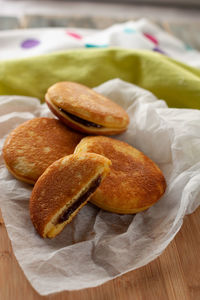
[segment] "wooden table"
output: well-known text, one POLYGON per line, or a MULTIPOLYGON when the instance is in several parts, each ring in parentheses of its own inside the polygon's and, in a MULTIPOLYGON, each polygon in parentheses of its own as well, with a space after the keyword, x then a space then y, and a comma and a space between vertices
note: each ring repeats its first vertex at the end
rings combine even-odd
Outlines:
MULTIPOLYGON (((181 300, 196 300, 200 299, 200 207, 196 212, 189 216, 185 217, 184 223, 180 231, 162 255, 151 263, 144 267, 126 274, 99 287, 75 292, 65 292, 45 297, 39 296, 34 290, 26 279, 15 258, 3 221, 0 213, 0 300, 34 300, 38 299, 61 300, 143 300, 172 300, 176 299, 181 300)), ((200 44, 199 33, 200 23, 183 24, 179 23, 157 22, 161 27, 180 38, 195 48, 200 49, 200 44)), ((92 23, 95 28, 99 28, 99 24, 103 24, 109 26, 117 21, 109 19, 109 25, 105 22, 100 22, 96 19, 92 19, 92 23)), ((81 27, 87 27, 87 24, 92 25, 90 19, 82 19, 81 27)), ((34 22, 29 17, 26 21, 27 27, 31 27, 29 23, 34 22)), ((52 17, 45 19, 45 25, 52 21, 52 17)), ((69 18, 63 21, 59 18, 60 22, 69 22, 69 18)), ((16 27, 17 21, 9 25, 16 27)), ((68 24, 67 25, 76 25, 76 23, 68 24)))
POLYGON ((12 250, 11 246, 1 214, 0 215, 0 300, 37 300, 41 299, 58 300, 70 300, 74 299, 79 300, 172 300, 176 299, 181 300, 196 300, 200 299, 200 206, 193 214, 185 217, 183 226, 175 238, 161 256, 146 266, 134 271, 128 273, 97 288, 87 289, 75 292, 64 292, 44 297, 38 295, 28 282, 17 262, 12 250))

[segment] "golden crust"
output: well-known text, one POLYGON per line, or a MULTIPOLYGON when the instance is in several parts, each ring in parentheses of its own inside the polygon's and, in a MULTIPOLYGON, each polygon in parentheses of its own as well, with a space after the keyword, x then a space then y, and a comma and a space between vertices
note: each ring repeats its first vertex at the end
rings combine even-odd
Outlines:
POLYGON ((75 150, 75 153, 91 152, 103 155, 111 160, 112 164, 110 173, 92 197, 91 202, 103 209, 117 213, 136 213, 146 209, 158 201, 163 194, 166 188, 166 183, 163 174, 156 164, 141 152, 126 143, 107 137, 99 136, 97 137, 87 137, 81 140, 75 150))
POLYGON ((70 127, 83 133, 91 134, 96 135, 115 135, 123 132, 128 128, 120 128, 122 129, 116 128, 109 128, 103 127, 99 128, 91 127, 87 127, 81 124, 76 122, 71 119, 65 114, 58 109, 52 102, 52 101, 46 99, 46 102, 52 112, 65 124, 70 127))
POLYGON ((73 131, 65 126, 58 120, 50 118, 35 118, 22 124, 12 131, 7 138, 4 144, 3 151, 3 156, 8 170, 18 179, 28 183, 34 184, 47 167, 55 161, 60 158, 67 155, 72 154, 76 146, 84 135, 73 131))
MULTIPOLYGON (((83 85, 73 82, 58 82, 49 88, 45 96, 45 99, 49 105, 52 103, 57 107, 59 107, 66 111, 79 117, 92 122, 103 126, 109 129, 117 129, 122 131, 127 128, 129 122, 129 118, 125 110, 121 107, 109 99, 89 88, 83 85)), ((84 126, 88 131, 87 132, 91 129, 84 126)))
MULTIPOLYGON (((70 155, 60 159, 47 168, 46 170, 38 180, 33 189, 30 201, 30 214, 32 222, 39 234, 43 237, 49 236, 50 237, 54 237, 53 231, 57 235, 61 230, 54 230, 56 226, 51 223, 59 211, 68 204, 74 201, 81 192, 93 179, 100 175, 104 178, 109 171, 109 167, 111 163, 108 159, 100 155, 88 153, 80 153, 82 154, 70 155), (48 231, 51 233, 48 236, 48 231)), ((72 215, 74 216, 78 211, 77 211, 72 215)), ((82 207, 87 201, 80 206, 82 207)), ((71 217, 69 221, 71 221, 71 217)))

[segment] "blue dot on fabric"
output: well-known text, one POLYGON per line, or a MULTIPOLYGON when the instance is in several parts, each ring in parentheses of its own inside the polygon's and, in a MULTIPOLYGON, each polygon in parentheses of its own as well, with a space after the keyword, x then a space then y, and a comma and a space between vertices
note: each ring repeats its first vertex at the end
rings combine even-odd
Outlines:
POLYGON ((105 48, 109 46, 107 44, 103 45, 87 44, 85 44, 85 47, 90 48, 105 48))
POLYGON ((191 46, 186 44, 185 46, 186 50, 190 51, 193 50, 194 50, 191 46))
POLYGON ((21 44, 21 48, 26 49, 34 48, 35 47, 39 45, 40 43, 40 41, 36 39, 26 39, 28 40, 24 40, 21 44))
POLYGON ((124 27, 124 32, 128 34, 131 34, 136 32, 136 30, 132 28, 126 27, 125 29, 124 27))

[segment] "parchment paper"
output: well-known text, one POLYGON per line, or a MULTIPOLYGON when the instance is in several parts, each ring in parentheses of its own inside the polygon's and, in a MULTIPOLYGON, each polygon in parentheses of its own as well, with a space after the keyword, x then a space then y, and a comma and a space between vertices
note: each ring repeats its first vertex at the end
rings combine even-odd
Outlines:
MULTIPOLYGON (((1 154, 0 163, 0 204, 3 216, 14 251, 19 263, 31 284, 41 294, 48 294, 65 290, 76 290, 99 285, 124 273, 142 266, 156 258, 167 246, 181 227, 184 215, 193 212, 200 203, 200 111, 185 109, 169 109, 164 101, 158 100, 150 93, 134 85, 116 79, 99 86, 96 90, 108 96, 125 108, 130 116, 131 121, 128 130, 116 138, 127 142, 142 151, 157 163, 164 173, 168 186, 165 194, 158 203, 146 211, 135 215, 119 215, 103 211, 90 204, 86 205, 61 234, 52 240, 40 238, 36 233, 29 218, 29 199, 32 187, 16 180, 6 169, 1 154)), ((2 147, 6 135, 16 126, 29 119, 40 116, 52 116, 45 104, 41 105, 37 99, 19 96, 1 96, 0 101, 0 147, 2 147)))

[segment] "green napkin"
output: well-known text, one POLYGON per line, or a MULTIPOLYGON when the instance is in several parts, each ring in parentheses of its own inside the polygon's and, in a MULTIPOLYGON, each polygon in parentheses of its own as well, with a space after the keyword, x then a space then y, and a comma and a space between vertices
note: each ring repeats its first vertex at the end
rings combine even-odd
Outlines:
POLYGON ((200 70, 188 66, 155 52, 149 51, 140 51, 111 48, 109 49, 80 49, 28 58, 9 61, 0 61, 0 94, 21 95, 37 97, 43 101, 45 93, 49 86, 58 81, 74 81, 85 84, 90 87, 96 86, 110 79, 117 78, 133 83, 152 92, 160 99, 164 99, 170 107, 200 108, 200 70))

